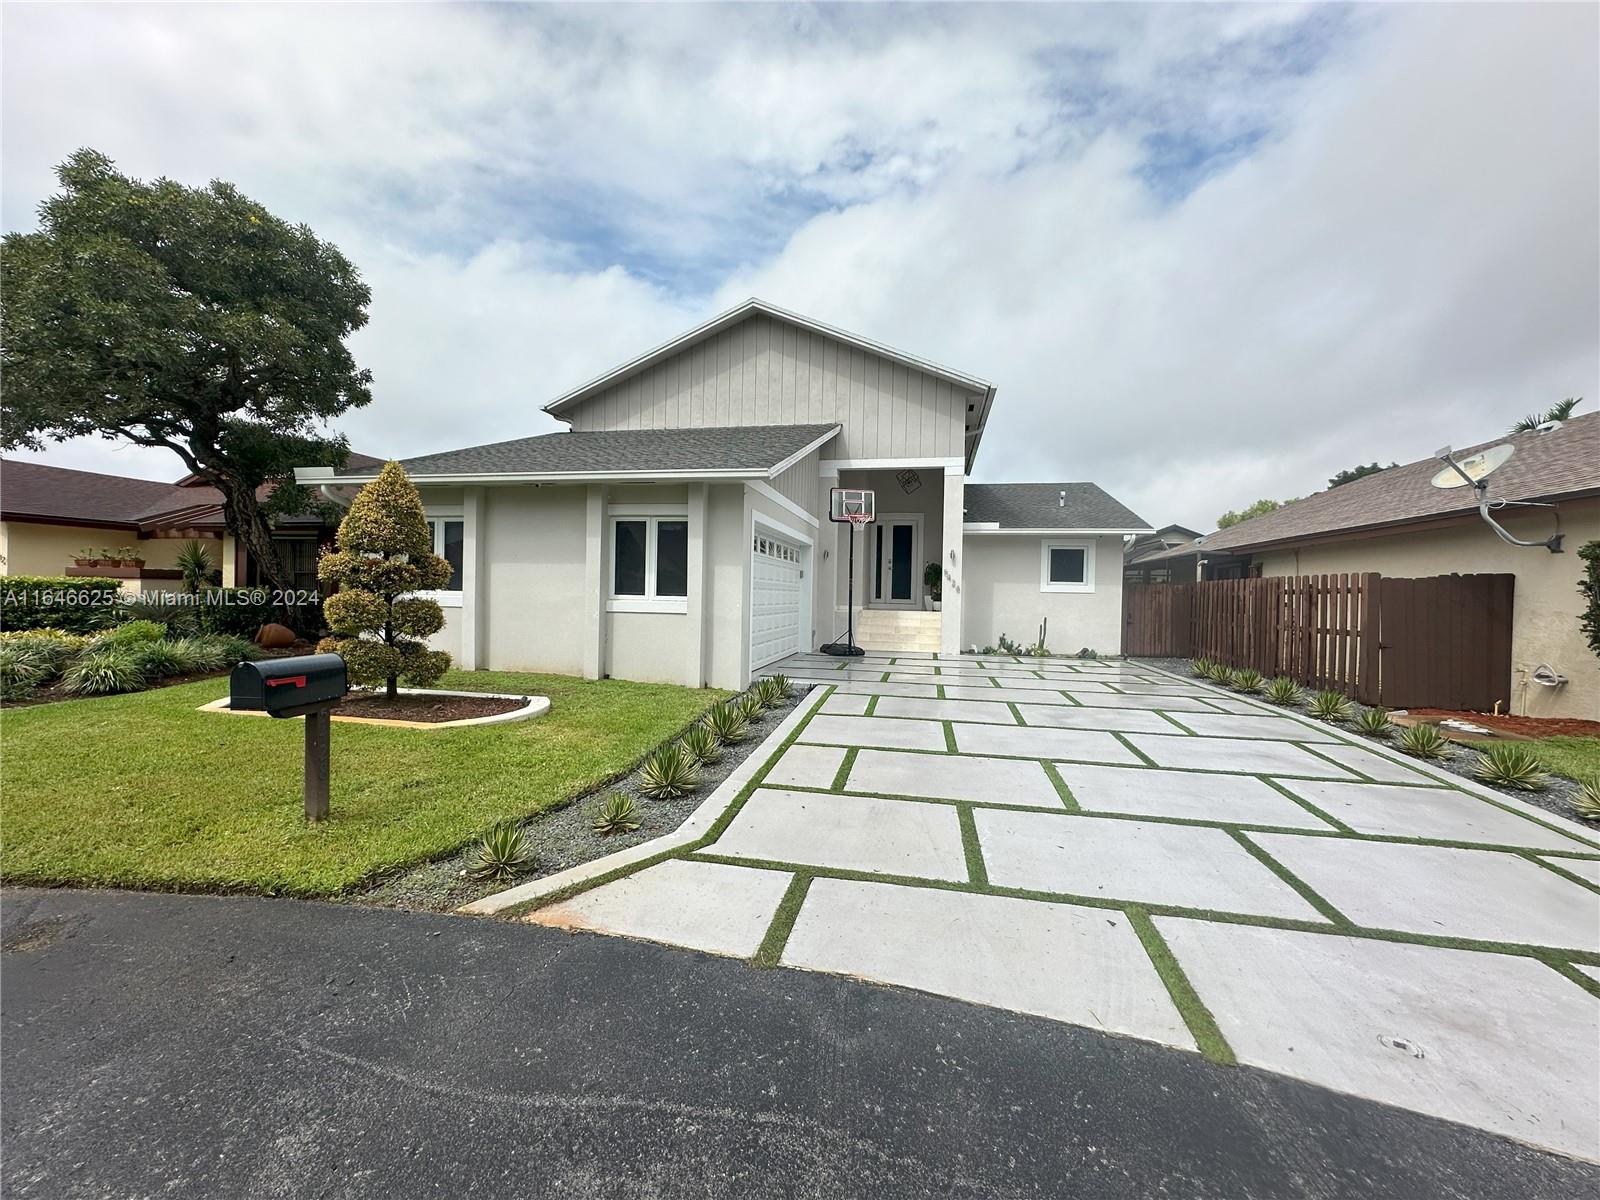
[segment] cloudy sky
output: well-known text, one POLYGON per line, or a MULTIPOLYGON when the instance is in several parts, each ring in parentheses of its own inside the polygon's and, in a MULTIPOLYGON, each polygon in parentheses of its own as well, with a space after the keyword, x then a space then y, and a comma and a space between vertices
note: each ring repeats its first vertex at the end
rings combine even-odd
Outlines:
MULTIPOLYGON (((555 429, 539 406, 579 382, 752 294, 997 382, 1000 391, 976 470, 979 480, 1096 480, 1148 519, 1211 528, 1217 513, 1264 496, 1304 495, 1355 462, 1413 458, 1493 436, 1517 416, 1571 394, 1600 399, 1600 10, 1592 5, 1180 6, 1118 4, 1007 7, 7 6, 3 42, 3 225, 27 230, 58 162, 80 145, 102 149, 130 173, 200 183, 219 176, 342 247, 373 286, 372 320, 353 348, 375 375, 376 402, 341 425, 361 451, 399 456, 555 429)), ((92 442, 51 448, 50 462, 162 478, 182 473, 170 455, 92 442)))

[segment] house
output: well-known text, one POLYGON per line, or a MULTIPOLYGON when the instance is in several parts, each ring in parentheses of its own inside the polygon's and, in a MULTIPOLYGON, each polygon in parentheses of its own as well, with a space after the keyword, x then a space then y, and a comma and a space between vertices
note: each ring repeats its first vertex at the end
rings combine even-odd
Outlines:
POLYGON ((1370 572, 1396 577, 1505 572, 1515 576, 1512 625, 1511 709, 1518 714, 1600 719, 1600 660, 1590 651, 1578 622, 1584 604, 1577 589, 1584 564, 1576 552, 1583 544, 1600 539, 1600 414, 1586 414, 1549 431, 1511 434, 1455 453, 1456 462, 1497 444, 1513 446, 1512 456, 1488 477, 1490 500, 1538 501, 1553 508, 1500 508, 1494 518, 1520 539, 1540 542, 1558 530, 1564 534, 1563 553, 1508 544, 1480 517, 1472 487, 1439 488, 1430 482, 1445 464, 1435 457, 1393 467, 1288 504, 1279 509, 1206 536, 1195 547, 1207 579, 1218 569, 1268 577, 1370 572), (1568 681, 1558 686, 1541 685, 1533 676, 1541 665, 1568 681))
POLYGON ((1193 552, 1193 544, 1203 536, 1200 532, 1177 524, 1172 524, 1133 539, 1126 549, 1124 557, 1124 582, 1131 583, 1191 582, 1198 578, 1196 556, 1193 552))
MULTIPOLYGON (((25 460, 0 459, 0 573, 11 575, 114 577, 124 580, 125 591, 169 590, 179 577, 175 559, 184 540, 198 540, 209 547, 226 586, 251 586, 261 581, 253 561, 224 526, 221 494, 192 475, 171 483, 64 468, 25 460), (125 549, 141 566, 75 568, 73 560, 88 551, 125 549)), ((273 541, 297 588, 316 589, 316 560, 319 547, 331 540, 333 529, 316 514, 280 516, 273 525, 273 541)), ((384 460, 351 452, 346 469, 377 470, 384 460)))
MULTIPOLYGON (((994 384, 753 299, 549 402, 544 408, 570 430, 403 460, 423 499, 438 550, 459 569, 442 595, 448 624, 435 642, 468 668, 525 669, 741 688, 756 670, 796 652, 812 650, 845 634, 852 545, 860 643, 877 649, 957 651, 994 642, 1001 632, 1030 642, 1046 617, 1054 649, 1119 650, 1123 540, 1151 531, 1146 523, 1090 483, 981 486, 968 482, 995 399, 994 384), (829 520, 830 488, 873 488, 878 521, 857 535, 829 520), (939 612, 924 605, 924 577, 930 563, 942 582, 939 612)), ((300 483, 331 486, 363 484, 375 471, 301 468, 300 483)))

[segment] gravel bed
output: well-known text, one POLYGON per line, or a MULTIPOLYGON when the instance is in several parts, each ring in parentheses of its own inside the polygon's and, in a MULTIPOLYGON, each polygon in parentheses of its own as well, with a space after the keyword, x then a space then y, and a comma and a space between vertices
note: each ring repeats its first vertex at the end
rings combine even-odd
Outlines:
MULTIPOLYGON (((1581 792, 1581 787, 1575 780, 1551 773, 1547 787, 1539 792, 1501 787, 1476 778, 1473 771, 1479 753, 1464 744, 1448 741, 1443 758, 1429 760, 1431 764, 1505 795, 1519 799, 1553 814, 1577 821, 1589 828, 1600 831, 1600 822, 1584 819, 1574 809, 1573 802, 1581 792)), ((1139 658, 1128 661, 1162 668, 1184 677, 1191 677, 1188 660, 1168 658, 1139 658)), ((1380 745, 1389 744, 1383 739, 1366 739, 1346 723, 1331 723, 1360 740, 1371 740, 1380 745)), ((1303 703, 1292 707, 1303 716, 1307 705, 1303 703)), ((1398 748, 1390 745, 1390 749, 1398 752, 1398 748)))
POLYGON ((809 693, 808 687, 797 683, 793 697, 763 714, 743 743, 725 748, 721 762, 702 768, 700 787, 686 796, 664 801, 645 798, 639 791, 639 769, 521 822, 535 851, 536 869, 511 881, 476 881, 465 875, 476 840, 453 855, 393 872, 342 899, 352 903, 419 911, 447 911, 519 883, 527 882, 673 832, 766 738, 809 693), (641 827, 634 832, 601 836, 591 829, 593 810, 614 791, 633 797, 641 827))

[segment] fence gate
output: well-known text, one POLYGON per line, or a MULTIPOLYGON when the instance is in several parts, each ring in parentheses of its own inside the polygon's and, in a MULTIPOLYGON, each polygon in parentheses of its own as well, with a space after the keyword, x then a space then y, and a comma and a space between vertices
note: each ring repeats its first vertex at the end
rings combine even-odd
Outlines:
POLYGON ((1364 573, 1124 586, 1124 653, 1133 656, 1205 657, 1234 668, 1252 668, 1268 676, 1287 675, 1305 686, 1340 691, 1364 703, 1400 707, 1440 707, 1489 712, 1497 701, 1509 703, 1511 626, 1514 575, 1458 575, 1394 580, 1364 573))

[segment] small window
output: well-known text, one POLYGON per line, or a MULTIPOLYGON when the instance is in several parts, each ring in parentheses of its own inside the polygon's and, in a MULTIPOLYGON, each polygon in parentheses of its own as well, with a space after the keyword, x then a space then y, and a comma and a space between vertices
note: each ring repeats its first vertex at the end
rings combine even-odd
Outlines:
POLYGON ((464 551, 464 520, 449 515, 429 516, 426 520, 432 543, 433 553, 445 559, 451 565, 451 576, 443 588, 426 594, 449 606, 462 604, 464 551))
POLYGON ((1042 548, 1041 575, 1041 592, 1092 592, 1094 588, 1093 565, 1093 542, 1044 542, 1042 548))
POLYGON ((615 523, 614 596, 646 596, 648 522, 644 520, 620 520, 615 523))
POLYGON ((680 516, 612 518, 612 586, 609 611, 664 612, 686 612, 688 592, 688 521, 680 516))
POLYGON ((687 597, 688 566, 687 561, 688 543, 687 522, 682 520, 662 520, 657 522, 656 595, 662 597, 687 597))

